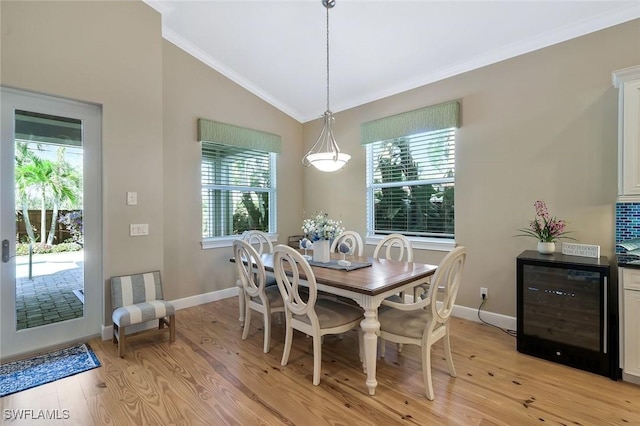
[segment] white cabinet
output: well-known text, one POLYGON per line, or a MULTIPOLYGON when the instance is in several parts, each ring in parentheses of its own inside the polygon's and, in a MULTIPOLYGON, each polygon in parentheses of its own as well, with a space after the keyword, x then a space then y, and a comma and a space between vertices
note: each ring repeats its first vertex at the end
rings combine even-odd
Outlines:
POLYGON ((640 384, 640 269, 621 268, 622 291, 623 305, 622 339, 623 345, 623 379, 629 381, 640 384))
POLYGON ((640 201, 640 65, 613 72, 613 84, 619 91, 618 158, 618 189, 619 201, 626 201, 635 202, 640 201))

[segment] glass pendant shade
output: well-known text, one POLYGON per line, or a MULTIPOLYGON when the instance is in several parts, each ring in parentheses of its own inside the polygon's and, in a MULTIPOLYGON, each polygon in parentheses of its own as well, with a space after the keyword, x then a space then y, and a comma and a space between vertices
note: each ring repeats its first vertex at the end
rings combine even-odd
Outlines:
POLYGON ((329 152, 324 152, 322 153, 310 154, 307 158, 311 164, 319 170, 325 172, 331 172, 336 171, 343 167, 350 159, 350 155, 343 153, 338 153, 337 159, 334 154, 329 152))

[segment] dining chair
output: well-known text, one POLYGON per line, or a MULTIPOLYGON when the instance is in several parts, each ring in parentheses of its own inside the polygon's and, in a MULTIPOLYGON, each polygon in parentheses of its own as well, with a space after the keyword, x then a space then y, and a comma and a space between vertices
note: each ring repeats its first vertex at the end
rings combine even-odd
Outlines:
POLYGON ((263 353, 269 353, 271 327, 271 313, 284 312, 284 303, 277 286, 266 286, 267 277, 264 265, 259 254, 256 249, 247 242, 242 240, 236 240, 233 245, 235 262, 242 285, 242 290, 241 297, 244 301, 245 310, 244 315, 244 327, 242 335, 243 341, 248 337, 251 319, 251 310, 262 313, 264 324, 264 336, 263 353))
POLYGON ((333 253, 338 251, 338 248, 341 243, 346 243, 351 249, 350 254, 357 256, 362 256, 364 247, 363 241, 359 233, 352 231, 345 231, 334 239, 331 245, 330 251, 333 253))
POLYGON ((385 340, 401 344, 413 344, 421 347, 422 369, 427 399, 434 400, 434 394, 431 373, 431 346, 442 338, 444 346, 444 352, 450 376, 457 377, 453 362, 450 341, 450 320, 459 288, 467 254, 465 247, 459 246, 447 254, 438 266, 428 291, 427 296, 414 303, 399 303, 386 300, 382 302, 383 307, 378 311, 378 319, 380 323, 380 356, 385 357, 385 340))
POLYGON ((288 246, 278 244, 274 249, 274 269, 278 287, 285 305, 286 330, 285 343, 281 365, 287 365, 291 349, 294 329, 302 332, 313 338, 313 356, 314 360, 313 377, 313 384, 318 385, 320 381, 321 365, 321 353, 323 336, 343 333, 357 327, 359 331, 359 350, 360 361, 363 361, 362 344, 362 334, 358 326, 364 318, 362 308, 328 299, 321 299, 317 297, 317 285, 314 273, 308 262, 299 252, 288 246), (301 274, 304 278, 308 291, 301 292, 301 274))
POLYGON ((269 253, 273 253, 273 244, 270 239, 268 234, 262 231, 258 230, 249 230, 242 234, 242 240, 247 242, 255 248, 258 254, 269 253))
MULTIPOLYGON (((378 259, 382 258, 391 260, 411 262, 413 261, 413 249, 411 243, 408 238, 401 234, 390 234, 379 241, 374 250, 373 257, 378 259)), ((398 301, 404 301, 405 297, 404 291, 397 296, 393 296, 391 300, 398 301)), ((397 347, 401 350, 401 346, 397 347)))
MULTIPOLYGON (((267 233, 259 230, 248 230, 243 233, 241 239, 255 248, 258 254, 269 253, 273 253, 273 244, 267 233)), ((239 277, 235 284, 239 289, 239 322, 244 325, 245 319, 245 308, 243 292, 243 285, 239 277)), ((267 274, 266 286, 275 286, 275 279, 272 275, 267 274)))
POLYGON ((413 261, 413 249, 411 243, 408 238, 401 234, 389 234, 379 241, 374 250, 373 257, 376 258, 382 258, 392 260, 411 262, 413 261))

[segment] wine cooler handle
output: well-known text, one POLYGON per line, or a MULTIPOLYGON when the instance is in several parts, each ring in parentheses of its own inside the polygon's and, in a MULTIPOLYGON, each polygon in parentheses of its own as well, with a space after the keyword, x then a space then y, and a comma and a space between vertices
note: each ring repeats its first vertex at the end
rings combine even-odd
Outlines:
POLYGON ((608 338, 608 281, 606 275, 604 278, 604 313, 603 336, 603 353, 607 354, 608 350, 607 346, 608 338))

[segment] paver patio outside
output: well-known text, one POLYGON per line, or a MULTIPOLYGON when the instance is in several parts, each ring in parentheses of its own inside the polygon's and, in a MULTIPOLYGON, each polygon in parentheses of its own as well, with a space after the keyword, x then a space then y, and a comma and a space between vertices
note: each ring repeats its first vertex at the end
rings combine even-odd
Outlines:
POLYGON ((82 291, 84 282, 83 271, 84 256, 83 251, 51 254, 33 255, 31 280, 29 278, 29 265, 28 256, 16 256, 16 299, 17 329, 19 330, 81 317, 83 313, 84 303, 74 291, 82 291))

